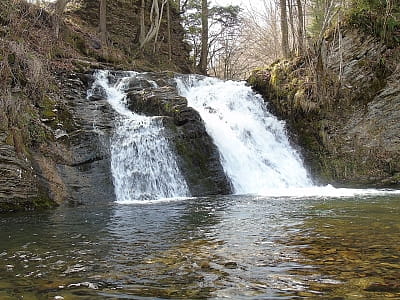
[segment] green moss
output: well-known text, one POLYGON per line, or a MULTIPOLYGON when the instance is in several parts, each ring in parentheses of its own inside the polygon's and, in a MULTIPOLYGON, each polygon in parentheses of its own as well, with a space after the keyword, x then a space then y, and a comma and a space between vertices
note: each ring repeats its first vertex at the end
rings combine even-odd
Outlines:
POLYGON ((399 173, 395 173, 392 177, 392 180, 397 183, 400 183, 400 172, 397 172, 399 173))
POLYGON ((43 143, 52 139, 51 133, 40 123, 36 120, 35 119, 31 119, 27 126, 30 140, 31 141, 31 145, 37 145, 43 143))
POLYGON ((14 53, 10 53, 8 56, 8 60, 7 58, 9 64, 14 64, 16 61, 16 55, 14 53))
POLYGON ((0 213, 15 212, 21 211, 44 210, 55 208, 59 205, 46 196, 42 195, 37 197, 30 200, 16 200, 12 202, 0 202, 0 213))
POLYGON ((36 210, 44 210, 54 208, 58 206, 58 204, 57 204, 48 197, 44 195, 41 196, 33 199, 32 204, 33 202, 33 209, 36 210))
POLYGON ((5 141, 6 144, 12 146, 14 146, 14 138, 12 133, 9 133, 5 141))
POLYGON ((73 32, 69 32, 69 34, 65 37, 65 41, 69 44, 75 49, 82 54, 87 55, 88 53, 88 51, 85 40, 84 39, 81 35, 78 34, 73 32))
POLYGON ((63 129, 68 133, 74 131, 76 128, 76 126, 73 120, 73 118, 71 114, 68 110, 63 108, 59 108, 58 111, 58 117, 57 121, 63 125, 63 129))
POLYGON ((164 108, 165 112, 169 113, 173 113, 174 112, 174 108, 172 104, 169 102, 164 102, 164 108))
POLYGON ((396 1, 392 3, 391 7, 390 14, 386 14, 388 2, 387 1, 381 0, 353 0, 353 4, 350 10, 348 11, 347 16, 349 24, 356 27, 369 34, 371 34, 379 38, 383 41, 390 47, 395 47, 400 45, 400 37, 398 33, 400 30, 400 6, 396 1))

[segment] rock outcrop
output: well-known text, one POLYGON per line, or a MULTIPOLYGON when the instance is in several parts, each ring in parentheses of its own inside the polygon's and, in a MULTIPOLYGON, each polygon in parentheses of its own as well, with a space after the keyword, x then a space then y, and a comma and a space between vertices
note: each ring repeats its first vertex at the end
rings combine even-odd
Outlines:
MULTIPOLYGON (((57 75, 60 94, 52 96, 60 98, 49 102, 47 117, 40 119, 47 131, 48 138, 34 147, 26 148, 17 130, 8 135, 3 132, 0 136, 0 211, 7 211, 50 207, 56 204, 66 203, 70 205, 115 201, 114 189, 110 165, 110 142, 114 128, 115 113, 101 89, 95 89, 89 98, 86 91, 91 88, 94 79, 93 74, 61 73, 57 75)), ((128 85, 128 106, 132 111, 143 114, 161 117, 166 128, 167 136, 178 157, 178 164, 186 180, 192 196, 200 196, 231 193, 231 187, 220 163, 218 151, 206 131, 202 120, 195 110, 187 106, 187 100, 179 96, 174 85, 173 74, 167 73, 144 73, 132 79, 128 85)), ((110 80, 125 76, 126 72, 111 72, 110 80)))
POLYGON ((282 61, 265 70, 257 70, 250 79, 251 84, 264 95, 277 115, 286 120, 298 143, 303 149, 305 159, 314 175, 320 182, 354 186, 376 186, 385 187, 400 185, 400 74, 400 48, 390 48, 375 38, 351 28, 342 31, 342 38, 339 45, 338 40, 330 36, 324 41, 319 63, 324 72, 319 74, 320 78, 316 79, 314 70, 302 59, 296 59, 292 61, 282 61), (319 89, 315 85, 316 80, 320 81, 319 89))
MULTIPOLYGON (((178 164, 193 196, 199 196, 219 194, 226 194, 231 192, 230 184, 224 172, 219 159, 219 153, 211 138, 207 133, 203 122, 198 112, 188 106, 186 99, 178 95, 175 82, 172 73, 164 72, 166 73, 144 73, 130 80, 127 91, 128 105, 129 109, 137 113, 152 116, 162 116, 164 125, 168 130, 168 138, 176 153, 178 158, 178 164)), ((115 76, 121 76, 117 73, 114 73, 115 76)))
POLYGON ((73 74, 62 74, 60 80, 64 103, 68 110, 72 119, 72 123, 69 127, 65 129, 64 135, 59 137, 60 143, 64 146, 57 145, 57 149, 65 149, 63 155, 58 160, 57 168, 62 179, 66 187, 66 192, 68 200, 73 203, 92 203, 98 201, 113 201, 115 198, 110 167, 109 137, 112 134, 114 114, 106 99, 102 98, 87 97, 87 91, 91 84, 92 80, 91 76, 86 74, 73 74))
POLYGON ((111 133, 113 128, 113 118, 112 111, 104 99, 87 100, 87 79, 91 77, 81 74, 68 73, 58 75, 59 93, 48 96, 46 107, 42 109, 41 118, 37 120, 38 124, 32 125, 31 131, 44 130, 40 134, 46 136, 42 139, 37 139, 34 145, 27 145, 26 138, 22 137, 20 131, 5 128, 1 135, 0 144, 0 163, 1 167, 0 176, 0 212, 5 211, 26 210, 52 207, 58 204, 66 203, 73 205, 98 201, 111 201, 115 198, 110 170, 108 137, 111 133))
POLYGON ((57 37, 55 33, 51 5, 49 10, 25 0, 1 0, 0 5, 0 196, 0 212, 52 207, 58 204, 68 202, 73 204, 103 199, 108 201, 114 197, 109 167, 108 138, 112 129, 112 112, 104 98, 86 100, 90 77, 84 74, 94 69, 104 69, 169 70, 189 72, 189 48, 183 37, 184 33, 177 9, 171 6, 169 26, 166 26, 167 19, 163 18, 155 53, 153 44, 147 48, 140 49, 137 29, 139 22, 140 1, 107 1, 108 45, 106 50, 102 47, 98 30, 98 0, 70 0, 57 37))

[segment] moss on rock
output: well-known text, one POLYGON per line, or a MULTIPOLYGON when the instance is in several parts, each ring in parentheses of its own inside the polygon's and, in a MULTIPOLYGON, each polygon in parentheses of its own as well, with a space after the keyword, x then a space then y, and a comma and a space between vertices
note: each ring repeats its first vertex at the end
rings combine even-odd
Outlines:
POLYGON ((399 138, 395 133, 399 130, 400 91, 398 85, 399 75, 395 70, 399 68, 398 59, 400 51, 387 48, 373 38, 353 29, 345 28, 341 45, 342 57, 337 53, 337 41, 328 37, 326 41, 328 49, 335 49, 328 53, 324 63, 323 73, 317 73, 312 64, 307 64, 305 59, 297 58, 290 61, 279 61, 268 67, 254 71, 248 81, 255 89, 265 96, 275 114, 279 117, 286 120, 295 142, 301 146, 305 160, 313 174, 320 182, 354 186, 393 186, 400 183, 394 174, 398 171, 398 166, 392 163, 394 157, 400 157, 399 138), (337 75, 339 71, 343 72, 341 76, 337 75), (345 66, 342 70, 339 66, 345 66))

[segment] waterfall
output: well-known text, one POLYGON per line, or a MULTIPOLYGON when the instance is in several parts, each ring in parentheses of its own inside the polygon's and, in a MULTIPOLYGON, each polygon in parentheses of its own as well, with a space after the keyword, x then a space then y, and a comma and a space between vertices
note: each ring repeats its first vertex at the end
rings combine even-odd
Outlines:
POLYGON ((126 77, 118 78, 115 83, 111 83, 109 79, 110 75, 108 71, 96 71, 95 80, 89 95, 100 88, 104 91, 108 102, 117 114, 114 133, 111 139, 111 168, 117 201, 122 203, 126 203, 139 200, 151 200, 163 198, 182 197, 189 195, 188 187, 177 165, 175 156, 165 136, 161 117, 147 117, 132 112, 126 106, 126 89, 130 79, 141 74, 133 72, 127 72, 126 77))
POLYGON ((244 82, 224 81, 212 78, 189 75, 176 78, 179 93, 188 99, 188 104, 199 112, 205 123, 207 131, 214 141, 219 150, 222 164, 225 172, 232 182, 236 194, 253 193, 264 193, 269 190, 311 187, 312 183, 303 165, 299 155, 290 144, 285 131, 284 123, 269 113, 260 95, 254 93, 250 87, 246 86, 244 82))

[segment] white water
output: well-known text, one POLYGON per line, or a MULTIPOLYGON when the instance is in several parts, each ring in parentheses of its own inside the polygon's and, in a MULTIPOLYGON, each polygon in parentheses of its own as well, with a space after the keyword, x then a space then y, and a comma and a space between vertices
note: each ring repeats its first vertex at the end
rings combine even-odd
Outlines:
POLYGON ((223 81, 213 78, 201 78, 194 76, 177 79, 178 87, 180 94, 188 99, 189 105, 198 111, 205 122, 207 131, 213 139, 219 150, 223 167, 227 175, 232 181, 235 193, 239 194, 254 193, 261 194, 268 190, 311 187, 313 184, 307 173, 297 152, 291 147, 286 134, 284 124, 280 121, 267 110, 260 96, 252 91, 244 82, 223 81))
POLYGON ((122 203, 135 203, 139 200, 150 200, 175 197, 184 197, 189 195, 188 187, 177 165, 175 156, 171 149, 165 137, 161 118, 142 116, 134 113, 126 107, 126 95, 124 90, 130 77, 138 76, 138 73, 131 72, 127 73, 127 77, 120 79, 114 84, 110 84, 108 79, 109 73, 105 71, 98 71, 92 89, 100 86, 105 90, 108 101, 118 115, 115 124, 115 130, 111 140, 111 167, 117 202, 122 203))
POLYGON ((285 131, 284 123, 280 121, 268 111, 260 95, 256 94, 243 82, 224 81, 212 78, 191 75, 176 79, 180 94, 188 99, 188 104, 199 112, 205 123, 207 131, 213 139, 219 150, 223 167, 227 175, 231 180, 236 194, 255 194, 271 197, 343 197, 366 196, 389 194, 400 194, 398 190, 357 189, 335 188, 331 185, 323 186, 315 186, 306 171, 298 154, 291 146, 285 131))

